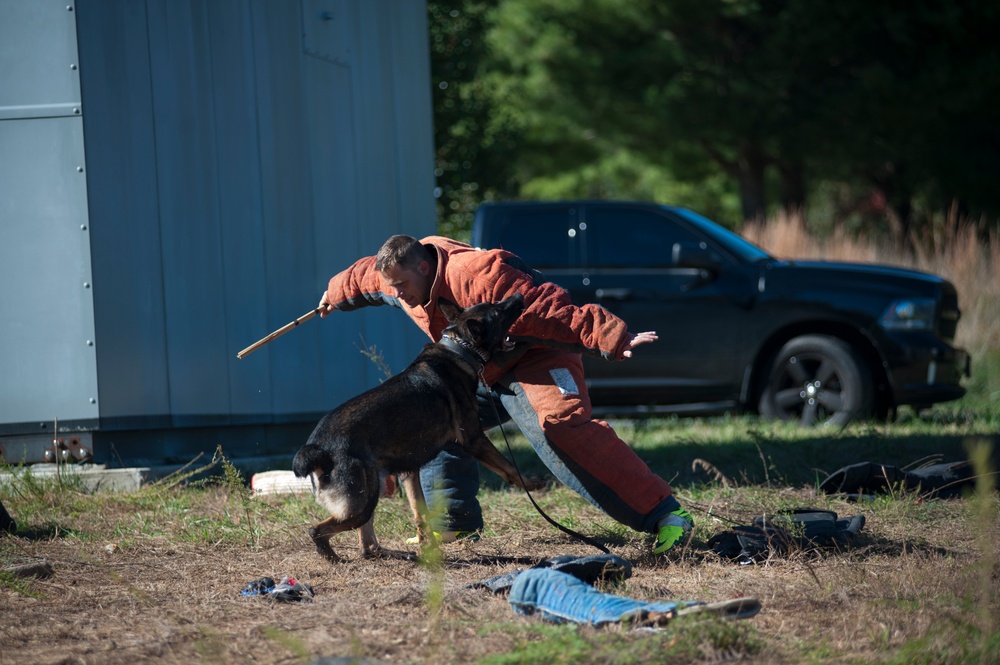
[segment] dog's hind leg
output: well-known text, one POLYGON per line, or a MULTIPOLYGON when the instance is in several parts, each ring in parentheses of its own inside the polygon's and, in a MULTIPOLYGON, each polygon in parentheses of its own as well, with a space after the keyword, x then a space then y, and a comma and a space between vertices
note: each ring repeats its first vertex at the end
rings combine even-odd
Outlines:
POLYGON ((330 544, 330 540, 335 534, 348 529, 342 526, 343 523, 335 517, 331 517, 308 530, 308 533, 315 545, 319 554, 331 562, 340 562, 341 558, 337 555, 330 544))
MULTIPOLYGON (((364 529, 366 525, 370 526, 377 500, 377 496, 367 507, 353 514, 349 512, 347 519, 340 517, 342 511, 338 511, 323 521, 308 530, 308 534, 312 539, 319 553, 331 562, 337 562, 341 560, 331 547, 330 540, 336 534, 353 529, 364 529)), ((327 502, 327 505, 336 509, 338 507, 336 503, 327 502)), ((374 531, 371 537, 374 541, 374 531)), ((373 544, 377 548, 377 541, 373 544)))
POLYGON ((364 558, 377 558, 382 554, 382 549, 378 542, 373 526, 374 516, 370 520, 360 527, 357 531, 359 538, 359 543, 361 554, 364 558))
POLYGON ((393 558, 413 561, 417 559, 417 555, 413 552, 389 549, 383 547, 379 544, 374 530, 373 523, 373 518, 357 529, 361 554, 365 558, 393 558))
MULTIPOLYGON (((359 543, 361 555, 366 558, 396 558, 413 561, 417 559, 417 555, 413 552, 383 548, 378 542, 373 526, 374 517, 358 529, 359 543)), ((423 543, 427 543, 426 510, 422 490, 419 480, 419 473, 401 474, 401 481, 417 525, 419 539, 423 543)))

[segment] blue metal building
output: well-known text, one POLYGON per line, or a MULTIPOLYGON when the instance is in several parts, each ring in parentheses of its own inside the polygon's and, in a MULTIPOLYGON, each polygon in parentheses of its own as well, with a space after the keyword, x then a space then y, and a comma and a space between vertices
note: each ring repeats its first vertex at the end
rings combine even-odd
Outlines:
POLYGON ((184 463, 221 445, 230 457, 291 456, 323 412, 382 379, 382 369, 363 352, 375 350, 393 371, 401 370, 426 340, 400 313, 376 308, 314 320, 239 361, 236 352, 315 307, 329 277, 397 232, 421 236, 434 231, 432 118, 425 1, 416 0, 0 0, 0 451, 8 462, 33 461, 56 440, 92 449, 96 461, 116 465, 184 463))

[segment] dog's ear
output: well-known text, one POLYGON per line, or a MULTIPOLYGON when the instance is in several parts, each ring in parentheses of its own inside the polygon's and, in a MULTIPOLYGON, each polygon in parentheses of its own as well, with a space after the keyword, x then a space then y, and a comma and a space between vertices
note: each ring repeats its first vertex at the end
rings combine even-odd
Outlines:
POLYGON ((479 340, 483 333, 484 326, 481 320, 470 318, 465 324, 469 334, 473 338, 469 341, 479 340))
POLYGON ((464 310, 444 297, 438 297, 438 308, 442 311, 449 322, 453 322, 464 310))

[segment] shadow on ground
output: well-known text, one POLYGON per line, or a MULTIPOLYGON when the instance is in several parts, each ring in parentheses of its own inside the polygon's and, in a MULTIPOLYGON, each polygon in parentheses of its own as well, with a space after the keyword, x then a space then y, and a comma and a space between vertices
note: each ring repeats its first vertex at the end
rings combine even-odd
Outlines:
MULTIPOLYGON (((717 483, 719 474, 737 486, 760 485, 802 487, 815 487, 832 473, 846 466, 862 462, 873 462, 896 466, 908 470, 928 464, 969 460, 968 444, 983 441, 992 443, 992 469, 1000 470, 1000 434, 988 436, 933 436, 921 435, 895 436, 873 431, 862 435, 848 435, 819 433, 815 436, 794 441, 768 439, 751 429, 746 436, 726 443, 680 441, 640 450, 639 454, 652 470, 677 487, 717 483)), ((513 450, 514 461, 523 474, 535 473, 544 475, 548 472, 533 451, 519 446, 513 450)), ((482 479, 489 487, 498 488, 504 484, 496 475, 484 470, 482 479)))

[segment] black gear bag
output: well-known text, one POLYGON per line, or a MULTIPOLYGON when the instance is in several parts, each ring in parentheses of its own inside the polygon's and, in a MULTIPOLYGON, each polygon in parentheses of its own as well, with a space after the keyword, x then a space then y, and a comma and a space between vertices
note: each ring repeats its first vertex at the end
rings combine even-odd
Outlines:
POLYGON ((715 535, 708 541, 708 545, 722 557, 736 561, 741 565, 757 563, 775 555, 785 555, 793 551, 823 549, 844 549, 863 527, 866 519, 862 515, 840 518, 833 511, 810 508, 796 508, 754 518, 752 524, 738 527, 715 535))

